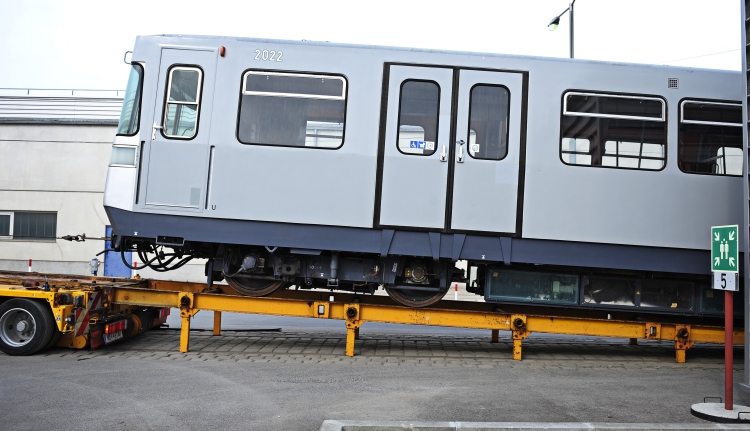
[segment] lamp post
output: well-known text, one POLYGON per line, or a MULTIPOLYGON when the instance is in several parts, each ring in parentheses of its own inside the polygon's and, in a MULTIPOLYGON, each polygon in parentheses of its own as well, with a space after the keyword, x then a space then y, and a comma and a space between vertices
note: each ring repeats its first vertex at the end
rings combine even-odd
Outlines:
POLYGON ((561 17, 567 12, 569 12, 570 22, 570 58, 574 58, 574 6, 575 0, 572 0, 568 8, 558 15, 552 19, 548 25, 548 30, 553 31, 558 27, 561 17))

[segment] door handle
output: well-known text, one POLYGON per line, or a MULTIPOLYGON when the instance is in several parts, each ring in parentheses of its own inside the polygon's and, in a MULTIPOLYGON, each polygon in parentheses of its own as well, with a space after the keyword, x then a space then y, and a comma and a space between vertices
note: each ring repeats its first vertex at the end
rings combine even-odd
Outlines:
POLYGON ((152 127, 152 141, 155 140, 155 136, 157 128, 158 129, 163 129, 163 127, 158 125, 154 122, 153 126, 152 127))
POLYGON ((443 144, 442 149, 440 156, 440 160, 441 162, 445 162, 447 161, 447 157, 446 146, 444 145, 443 144))
POLYGON ((456 161, 458 163, 463 163, 464 161, 463 147, 465 143, 463 140, 460 140, 455 143, 459 146, 458 149, 456 161))

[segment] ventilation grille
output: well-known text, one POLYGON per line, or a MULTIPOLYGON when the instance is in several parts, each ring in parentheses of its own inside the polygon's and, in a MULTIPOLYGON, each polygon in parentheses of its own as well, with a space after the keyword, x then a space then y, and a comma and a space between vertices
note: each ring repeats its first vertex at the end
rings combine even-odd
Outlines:
POLYGON ((678 78, 668 78, 668 88, 675 88, 675 89, 679 88, 679 83, 678 78))

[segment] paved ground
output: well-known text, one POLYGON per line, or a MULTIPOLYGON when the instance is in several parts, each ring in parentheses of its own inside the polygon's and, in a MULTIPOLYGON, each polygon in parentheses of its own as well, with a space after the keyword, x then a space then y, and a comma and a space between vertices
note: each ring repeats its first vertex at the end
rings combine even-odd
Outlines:
MULTIPOLYGON (((344 357, 345 331, 341 322, 329 328, 303 327, 312 318, 294 323, 267 320, 263 323, 281 323, 279 330, 229 332, 215 338, 210 332, 194 332, 191 336, 191 353, 178 353, 179 330, 157 330, 94 352, 55 349, 33 357, 0 357, 0 429, 19 430, 60 429, 160 430, 167 429, 317 430, 325 419, 354 420, 453 421, 616 422, 701 423, 689 413, 691 403, 702 402, 704 396, 723 396, 723 347, 699 345, 689 350, 687 364, 675 364, 672 343, 646 342, 630 347, 626 340, 579 337, 532 336, 524 342, 524 361, 512 361, 509 335, 501 332, 501 343, 489 343, 489 331, 456 330, 439 335, 405 329, 392 334, 389 327, 363 329, 353 358, 344 357)), ((736 391, 736 402, 748 405, 750 397, 736 391)), ((741 367, 741 349, 736 350, 735 361, 741 367)), ((735 379, 740 380, 742 368, 735 369, 735 379)), ((244 326, 259 326, 255 319, 244 326)))

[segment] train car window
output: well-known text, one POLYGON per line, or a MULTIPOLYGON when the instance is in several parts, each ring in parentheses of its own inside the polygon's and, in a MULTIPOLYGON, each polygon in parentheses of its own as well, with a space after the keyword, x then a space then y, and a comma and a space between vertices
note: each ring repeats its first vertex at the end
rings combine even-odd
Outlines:
POLYGON ((434 154, 437 148, 436 141, 437 141, 440 91, 438 84, 433 81, 406 80, 402 83, 400 93, 399 118, 399 124, 397 140, 397 148, 403 154, 428 156, 434 154))
POLYGON ((237 134, 239 141, 244 144, 269 145, 336 149, 343 145, 344 135, 347 82, 343 76, 257 71, 247 71, 244 75, 237 134))
POLYGON ((121 113, 118 125, 117 135, 131 136, 137 134, 139 127, 141 99, 142 95, 143 69, 141 65, 136 63, 131 63, 131 69, 123 101, 121 113))
POLYGON ((471 157, 478 159, 501 160, 507 155, 509 104, 509 92, 507 88, 501 86, 487 85, 476 85, 471 89, 470 98, 469 131, 467 138, 469 153, 471 157))
POLYGON ((166 103, 162 133, 165 137, 173 139, 192 139, 196 134, 202 82, 202 70, 196 67, 177 66, 170 69, 167 90, 168 97, 166 103))
POLYGON ((666 308, 678 310, 692 310, 692 306, 694 287, 692 283, 680 281, 664 280, 646 279, 641 282, 640 307, 655 308, 666 308))
MULTIPOLYGON (((700 303, 699 307, 700 313, 723 315, 724 313, 725 298, 721 291, 715 290, 709 285, 702 286, 699 286, 700 298, 700 303)), ((735 318, 742 317, 744 313, 743 307, 734 307, 734 312, 735 318)), ((739 295, 743 295, 744 289, 744 278, 740 277, 739 295)))
POLYGON ((680 105, 681 113, 679 130, 678 161, 679 168, 684 172, 700 174, 741 176, 743 160, 742 115, 742 108, 740 103, 711 102, 707 101, 683 100, 680 105))
POLYGON ((499 269, 488 269, 488 283, 487 300, 507 300, 527 302, 562 303, 577 304, 578 298, 578 276, 574 275, 523 271, 508 271, 499 269))
POLYGON ((666 162, 666 105, 663 99, 652 97, 570 92, 563 96, 563 115, 561 123, 561 159, 565 164, 615 168, 650 170, 662 170, 666 162))
POLYGON ((634 307, 636 304, 637 280, 593 277, 584 277, 582 282, 584 294, 583 301, 584 304, 598 305, 606 305, 627 306, 634 307))

